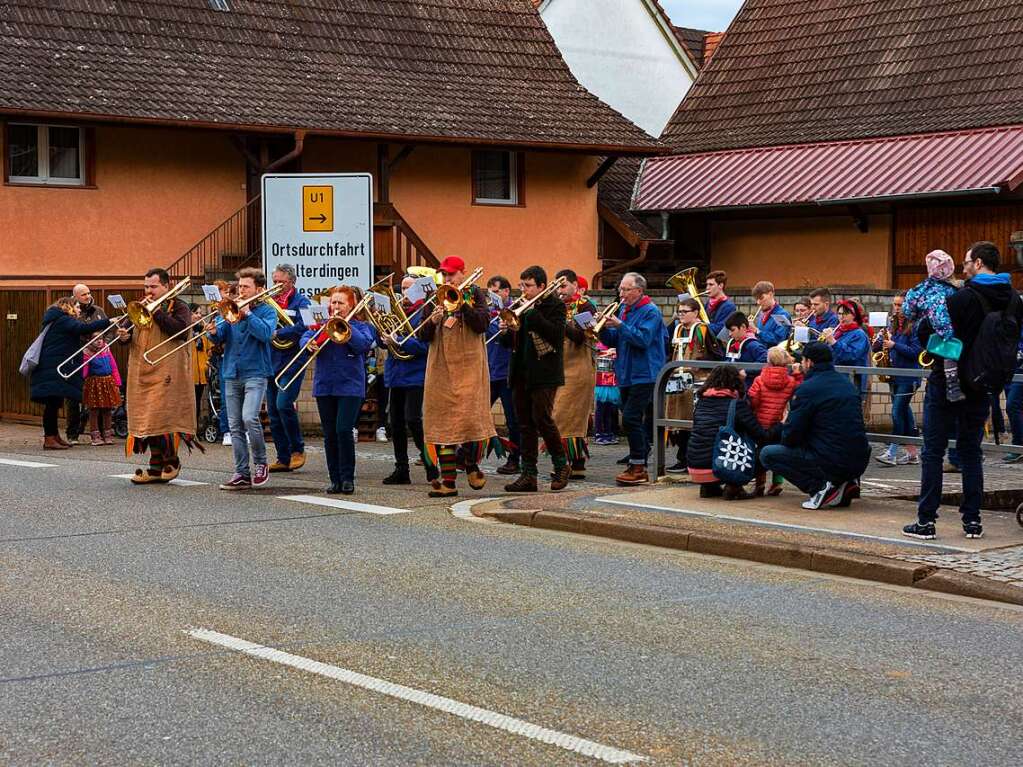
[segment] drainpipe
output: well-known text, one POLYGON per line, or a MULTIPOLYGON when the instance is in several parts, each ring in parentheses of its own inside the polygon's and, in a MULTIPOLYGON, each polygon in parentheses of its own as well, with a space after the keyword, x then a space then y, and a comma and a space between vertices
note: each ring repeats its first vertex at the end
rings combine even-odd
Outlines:
POLYGON ((263 173, 270 172, 301 156, 304 149, 304 140, 307 133, 303 129, 295 132, 294 136, 295 146, 290 152, 274 161, 268 165, 263 169, 263 173))
POLYGON ((641 240, 639 243, 639 253, 638 257, 604 270, 600 271, 594 275, 593 281, 595 285, 599 285, 599 289, 603 289, 603 277, 608 274, 630 271, 631 268, 645 262, 650 242, 649 240, 641 240))

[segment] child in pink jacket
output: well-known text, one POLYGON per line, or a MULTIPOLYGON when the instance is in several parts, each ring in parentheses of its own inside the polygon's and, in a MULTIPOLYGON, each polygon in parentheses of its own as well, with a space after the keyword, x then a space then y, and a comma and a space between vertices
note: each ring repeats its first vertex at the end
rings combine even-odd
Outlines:
POLYGON ((83 402, 89 410, 89 425, 92 446, 113 445, 112 411, 121 404, 122 399, 120 394, 121 380, 116 362, 109 348, 103 348, 102 338, 97 334, 84 354, 85 366, 82 371, 85 381, 83 392, 83 402))

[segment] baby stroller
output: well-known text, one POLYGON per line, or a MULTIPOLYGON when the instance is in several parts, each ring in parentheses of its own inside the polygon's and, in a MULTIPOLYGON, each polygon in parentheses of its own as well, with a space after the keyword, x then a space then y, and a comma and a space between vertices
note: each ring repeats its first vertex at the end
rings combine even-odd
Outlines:
MULTIPOLYGON (((128 422, 126 406, 126 396, 125 387, 122 383, 121 389, 122 401, 120 405, 113 409, 111 416, 111 423, 115 436, 121 439, 127 438, 128 434, 128 422)), ((80 413, 78 429, 78 434, 89 434, 89 417, 90 415, 88 407, 82 402, 79 412, 80 413)))
POLYGON ((222 359, 221 355, 210 354, 207 366, 207 383, 202 402, 206 404, 199 416, 199 437, 209 444, 215 444, 221 441, 223 434, 220 429, 220 410, 223 405, 220 395, 220 379, 219 368, 222 359))

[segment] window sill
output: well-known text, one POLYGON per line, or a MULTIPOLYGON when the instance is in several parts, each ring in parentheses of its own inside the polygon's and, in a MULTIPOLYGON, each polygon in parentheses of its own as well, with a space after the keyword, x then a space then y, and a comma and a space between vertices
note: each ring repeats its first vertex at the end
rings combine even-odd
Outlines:
POLYGON ((98 188, 96 184, 68 184, 40 183, 13 181, 8 180, 4 182, 4 186, 40 189, 77 189, 94 190, 98 188))
POLYGON ((522 202, 506 202, 508 203, 500 202, 496 202, 473 200, 471 205, 482 207, 505 208, 513 209, 516 208, 524 208, 527 206, 522 202))

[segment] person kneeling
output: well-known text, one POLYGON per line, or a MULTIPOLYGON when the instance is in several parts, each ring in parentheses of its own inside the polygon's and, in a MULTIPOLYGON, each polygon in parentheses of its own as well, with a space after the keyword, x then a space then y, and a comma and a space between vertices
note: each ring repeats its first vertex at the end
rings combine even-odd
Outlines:
POLYGON ((815 342, 804 346, 802 365, 805 380, 796 390, 790 404, 790 411, 782 429, 781 444, 764 447, 760 455, 760 461, 764 468, 780 474, 810 497, 801 506, 813 510, 825 507, 848 506, 853 498, 860 497, 859 479, 869 463, 870 449, 867 439, 859 392, 847 377, 834 369, 831 349, 823 343, 815 342))
POLYGON ((730 366, 722 366, 713 369, 702 387, 698 390, 692 428, 688 443, 687 456, 690 477, 693 482, 701 485, 700 498, 724 496, 725 500, 740 500, 752 497, 741 485, 723 484, 711 469, 715 442, 719 429, 727 423, 731 403, 736 402, 734 424, 735 430, 758 444, 769 442, 776 436, 778 427, 767 431, 760 425, 744 395, 745 388, 738 370, 730 366))

